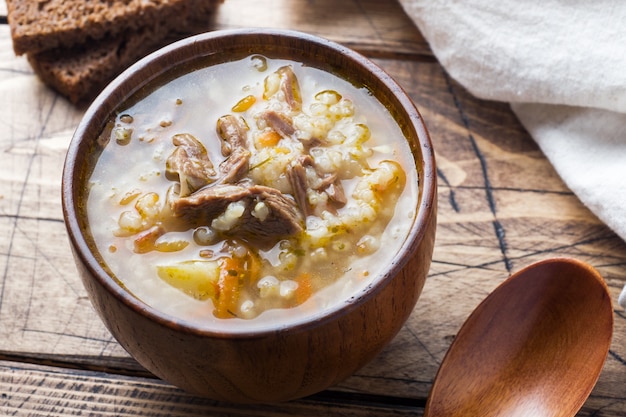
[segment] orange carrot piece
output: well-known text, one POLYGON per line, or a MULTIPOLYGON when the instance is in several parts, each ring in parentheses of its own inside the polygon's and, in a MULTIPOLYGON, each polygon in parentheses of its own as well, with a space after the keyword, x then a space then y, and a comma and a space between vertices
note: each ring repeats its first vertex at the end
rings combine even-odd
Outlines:
POLYGON ((282 137, 276 131, 270 130, 260 135, 257 139, 257 144, 262 147, 267 147, 276 146, 282 137))
POLYGON ((220 261, 220 274, 218 284, 218 293, 215 302, 215 309, 214 314, 219 318, 230 318, 236 316, 235 312, 237 308, 239 299, 241 282, 243 272, 240 264, 236 259, 230 258, 222 258, 220 261))
POLYGON ((311 281, 311 275, 308 273, 301 273, 296 279, 298 286, 294 293, 296 305, 300 305, 309 299, 313 293, 313 289, 311 281))
POLYGON ((243 112, 249 109, 256 101, 256 97, 252 95, 248 95, 242 99, 236 104, 232 107, 232 111, 235 112, 243 112))

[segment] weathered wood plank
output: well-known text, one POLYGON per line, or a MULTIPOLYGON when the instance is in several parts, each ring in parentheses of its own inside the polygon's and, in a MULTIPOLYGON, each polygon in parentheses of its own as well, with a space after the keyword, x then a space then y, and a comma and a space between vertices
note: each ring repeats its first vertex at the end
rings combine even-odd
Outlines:
POLYGON ((0 361, 0 414, 20 416, 33 415, 60 416, 85 415, 146 416, 154 417, 163 416, 277 416, 344 416, 348 417, 371 416, 417 416, 422 414, 422 404, 394 398, 366 398, 328 392, 310 398, 277 405, 238 405, 221 403, 189 395, 157 379, 112 376, 105 373, 33 366, 0 361))
POLYGON ((227 29, 247 27, 265 27, 298 30, 325 37, 352 47, 371 56, 410 55, 433 56, 429 46, 397 1, 362 0, 338 1, 332 0, 259 0, 252 6, 250 2, 245 0, 225 0, 215 15, 214 26, 218 29, 227 29))
MULTIPOLYGON (((282 404, 256 405, 227 404, 192 396, 157 379, 122 377, 101 372, 84 371, 0 361, 0 414, 18 416, 35 415, 58 416, 85 415, 103 416, 107 415, 124 416, 269 416, 342 416, 349 417, 372 416, 423 416, 424 401, 389 396, 365 396, 333 391, 326 391, 314 396, 282 404)), ((606 403, 606 398, 592 396, 576 416, 593 416, 614 417, 623 416, 626 408, 618 402, 606 403)))

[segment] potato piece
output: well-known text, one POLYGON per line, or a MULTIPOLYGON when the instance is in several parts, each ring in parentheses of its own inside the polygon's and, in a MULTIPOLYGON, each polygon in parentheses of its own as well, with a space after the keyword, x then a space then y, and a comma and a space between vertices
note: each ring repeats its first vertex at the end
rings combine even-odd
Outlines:
POLYGON ((167 283, 189 295, 199 300, 205 300, 209 298, 215 300, 219 276, 220 275, 218 262, 214 261, 192 260, 169 265, 163 265, 157 266, 158 276, 167 283))

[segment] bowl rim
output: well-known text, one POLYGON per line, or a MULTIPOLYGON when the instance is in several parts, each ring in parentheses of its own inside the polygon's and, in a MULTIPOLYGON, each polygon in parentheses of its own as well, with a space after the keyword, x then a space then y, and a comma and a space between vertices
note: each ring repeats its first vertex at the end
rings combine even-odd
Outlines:
MULTIPOLYGON (((425 237, 429 225, 436 215, 437 181, 434 152, 430 136, 422 117, 415 104, 402 87, 385 71, 371 60, 352 49, 322 37, 294 30, 255 28, 217 30, 194 35, 172 43, 148 55, 129 67, 107 85, 88 107, 74 133, 67 152, 62 175, 62 200, 63 216, 74 255, 105 290, 137 314, 161 325, 194 335, 227 338, 254 338, 287 329, 291 331, 308 329, 347 314, 357 308, 388 283, 404 266, 408 261, 407 253, 413 253, 425 237), (251 39, 260 35, 280 39, 291 39, 310 43, 337 55, 342 55, 374 76, 400 104, 410 129, 415 131, 417 138, 416 149, 421 157, 421 171, 417 212, 409 232, 399 250, 390 260, 390 267, 362 290, 354 297, 338 302, 321 314, 315 314, 278 326, 261 325, 251 330, 227 332, 196 326, 192 323, 172 316, 149 305, 123 288, 117 280, 106 272, 92 252, 78 220, 78 203, 76 195, 81 176, 80 151, 85 147, 86 135, 90 125, 97 121, 101 130, 110 114, 123 102, 155 78, 171 70, 171 65, 166 68, 157 65, 168 57, 178 57, 181 50, 197 50, 199 54, 207 51, 203 46, 219 40, 247 37, 251 39), (134 87, 120 94, 120 87, 133 83, 134 87)), ((190 54, 186 61, 177 60, 177 65, 199 58, 190 54)), ((213 55, 221 51, 208 52, 213 55)), ((251 49, 250 55, 256 53, 251 49)))

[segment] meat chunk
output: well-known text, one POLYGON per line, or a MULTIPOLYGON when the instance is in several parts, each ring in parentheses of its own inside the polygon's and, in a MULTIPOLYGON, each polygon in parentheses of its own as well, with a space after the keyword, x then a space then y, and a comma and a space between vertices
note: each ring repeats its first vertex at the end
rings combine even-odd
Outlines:
POLYGON ((247 132, 246 134, 247 129, 246 125, 233 115, 226 115, 219 118, 217 122, 217 132, 219 136, 223 141, 221 151, 224 156, 229 156, 235 148, 241 148, 248 149, 247 132))
POLYGON ((175 198, 170 201, 170 207, 174 215, 178 217, 183 217, 185 221, 195 226, 210 225, 213 219, 223 212, 230 203, 241 200, 249 196, 249 190, 241 186, 229 184, 221 184, 210 187, 206 187, 189 196, 175 198))
POLYGON ((329 204, 321 208, 321 210, 330 210, 334 211, 346 204, 347 200, 344 192, 343 187, 335 174, 330 175, 328 174, 324 175, 316 171, 314 161, 310 155, 302 155, 294 160, 288 165, 286 173, 288 179, 295 199, 302 212, 305 217, 313 213, 315 208, 309 203, 307 195, 308 189, 312 189, 318 192, 326 192, 329 204), (312 180, 308 178, 307 168, 311 168, 314 173, 312 180), (312 186, 310 182, 314 183, 312 186))
POLYGON ((236 183, 243 179, 249 173, 249 163, 251 155, 251 152, 246 149, 240 147, 234 149, 230 156, 220 164, 220 170, 222 174, 218 181, 221 184, 236 183))
MULTIPOLYGON (((245 122, 232 115, 226 115, 218 119, 216 130, 218 135, 222 140, 222 154, 227 157, 219 166, 219 177, 199 189, 188 187, 185 193, 171 196, 168 200, 169 208, 175 216, 194 227, 209 226, 224 236, 241 238, 261 247, 271 247, 281 239, 296 235, 304 230, 304 217, 307 213, 306 192, 307 184, 304 164, 312 164, 310 157, 293 168, 294 189, 302 192, 296 196, 297 201, 273 188, 254 184, 246 180, 249 169, 250 152, 245 122), (302 212, 300 207, 305 207, 302 212)), ((273 111, 267 111, 262 116, 267 124, 283 136, 294 135, 295 129, 286 117, 273 111)), ((283 82, 290 85, 290 100, 297 104, 299 97, 299 88, 291 70, 282 75, 283 82)), ((182 148, 180 157, 176 151, 171 158, 173 167, 189 162, 190 158, 184 159, 182 153, 188 148, 182 148)), ((187 147, 193 145, 196 150, 202 145, 187 138, 187 147)))
POLYGON ((251 194, 249 209, 245 212, 244 217, 234 230, 234 234, 246 238, 251 241, 255 241, 273 246, 280 239, 296 235, 304 230, 302 217, 294 200, 275 189, 270 187, 256 185, 249 188, 251 194))
POLYGON ((308 201, 307 194, 308 184, 306 170, 305 166, 312 165, 313 162, 310 156, 301 156, 289 164, 286 171, 287 177, 291 186, 293 195, 297 204, 305 217, 311 214, 312 209, 308 201))
POLYGON ((216 174, 213 165, 203 144, 196 139, 193 135, 185 133, 174 135, 172 139, 173 143, 176 147, 174 151, 168 158, 166 162, 166 175, 170 178, 177 179, 180 183, 180 196, 186 196, 205 186, 214 180, 212 179, 216 174))
POLYGON ((278 69, 277 72, 280 77, 280 88, 284 95, 286 102, 293 111, 300 111, 302 107, 302 101, 299 83, 295 75, 291 66, 285 66, 278 69))
POLYGON ((326 192, 330 200, 336 208, 344 206, 347 202, 347 200, 343 187, 338 179, 336 174, 331 174, 333 175, 328 175, 322 179, 321 183, 316 187, 316 190, 326 192))
POLYGON ((267 124, 269 126, 283 137, 289 138, 295 133, 295 129, 292 124, 291 120, 288 120, 287 117, 272 110, 264 111, 260 116, 267 124))
POLYGON ((207 187, 187 197, 182 197, 172 201, 171 208, 174 214, 195 226, 212 225, 214 220, 224 213, 231 203, 241 203, 244 209, 232 222, 232 226, 227 230, 220 230, 224 235, 239 237, 254 243, 262 247, 268 247, 272 246, 282 239, 300 233, 303 229, 303 219, 295 201, 288 196, 273 188, 259 185, 246 186, 229 184, 221 184, 207 187))
POLYGON ((248 150, 248 143, 246 131, 246 126, 234 116, 230 115, 219 117, 217 124, 217 130, 218 134, 222 139, 222 154, 228 157, 220 166, 221 177, 217 183, 236 183, 248 174, 249 166, 249 161, 252 153, 248 150))

